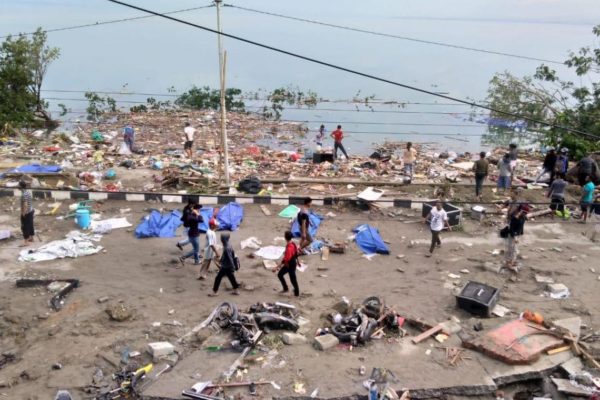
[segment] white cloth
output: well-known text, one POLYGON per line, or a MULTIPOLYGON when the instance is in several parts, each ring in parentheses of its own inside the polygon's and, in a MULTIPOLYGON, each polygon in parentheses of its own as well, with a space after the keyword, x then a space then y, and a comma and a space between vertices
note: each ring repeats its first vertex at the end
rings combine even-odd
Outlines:
POLYGON ((184 128, 184 131, 187 141, 193 141, 196 130, 196 129, 190 126, 184 128))
POLYGON ((207 260, 213 259, 215 255, 213 250, 211 246, 215 246, 216 244, 216 234, 214 230, 210 229, 206 231, 206 243, 204 253, 204 259, 207 260))
POLYGON ((83 234, 77 231, 73 231, 66 235, 67 239, 52 241, 34 250, 25 249, 20 252, 19 261, 34 262, 53 260, 59 258, 64 258, 68 257, 73 258, 95 254, 103 250, 102 246, 95 246, 92 242, 96 237, 83 234))
POLYGON ((444 226, 444 222, 448 220, 447 214, 445 210, 438 210, 435 206, 431 211, 431 216, 430 214, 431 219, 430 226, 432 231, 440 231, 442 230, 444 226))
POLYGON ((286 247, 278 246, 267 246, 263 247, 254 253, 255 256, 270 260, 277 260, 283 256, 286 247))

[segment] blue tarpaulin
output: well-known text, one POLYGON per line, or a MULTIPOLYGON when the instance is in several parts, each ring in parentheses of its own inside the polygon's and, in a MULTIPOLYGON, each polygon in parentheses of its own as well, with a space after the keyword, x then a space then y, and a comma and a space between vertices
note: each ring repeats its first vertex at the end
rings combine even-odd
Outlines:
POLYGON ((181 217, 181 212, 177 210, 163 214, 156 210, 152 210, 150 215, 143 217, 141 223, 136 227, 135 234, 136 238, 144 238, 153 237, 170 238, 175 237, 176 229, 182 224, 181 217))
POLYGON ((243 219, 244 212, 243 207, 239 204, 235 202, 230 202, 225 206, 221 208, 217 214, 216 218, 219 224, 218 229, 221 230, 228 230, 233 231, 237 230, 243 219))
POLYGON ((390 254, 389 250, 380 235, 378 229, 366 224, 357 225, 352 231, 356 233, 355 240, 360 249, 366 254, 390 254))
POLYGON ((12 169, 5 172, 6 173, 54 173, 62 171, 62 166, 51 165, 31 164, 23 165, 12 169))
POLYGON ((200 214, 203 218, 203 222, 198 225, 199 230, 204 233, 208 230, 209 224, 210 219, 213 218, 214 209, 211 207, 202 207, 200 210, 200 214))
MULTIPOLYGON (((316 236, 319 227, 323 219, 323 217, 317 214, 312 211, 309 211, 309 229, 308 229, 310 236, 314 239, 316 236)), ((300 237, 301 235, 300 227, 296 216, 292 224, 291 231, 294 237, 300 237)))

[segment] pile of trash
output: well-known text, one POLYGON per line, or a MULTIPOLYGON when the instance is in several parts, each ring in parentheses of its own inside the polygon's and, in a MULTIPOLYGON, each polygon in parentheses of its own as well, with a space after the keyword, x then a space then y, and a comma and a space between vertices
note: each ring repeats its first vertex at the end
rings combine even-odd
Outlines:
POLYGON ((257 303, 249 307, 246 312, 240 312, 235 304, 230 302, 224 302, 214 309, 210 317, 209 327, 215 332, 220 332, 226 330, 230 330, 235 338, 230 344, 232 348, 241 350, 247 347, 252 347, 259 342, 263 334, 268 333, 273 330, 285 330, 295 332, 299 329, 299 324, 297 320, 299 314, 295 306, 288 304, 279 302, 273 303, 257 303))
POLYGON ((344 297, 333 307, 335 311, 329 313, 327 317, 331 325, 328 327, 320 328, 317 332, 317 336, 330 335, 334 336, 342 343, 349 343, 353 346, 367 344, 371 339, 383 337, 384 329, 404 337, 404 331, 401 326, 405 320, 392 309, 385 306, 384 302, 377 296, 372 296, 367 298, 356 308, 352 308, 352 303, 348 298, 344 297))

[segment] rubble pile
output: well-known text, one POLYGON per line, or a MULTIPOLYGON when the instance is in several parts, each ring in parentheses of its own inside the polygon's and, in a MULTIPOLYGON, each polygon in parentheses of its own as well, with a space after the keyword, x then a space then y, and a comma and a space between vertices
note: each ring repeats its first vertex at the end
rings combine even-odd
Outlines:
MULTIPOLYGON (((64 126, 68 131, 47 132, 39 131, 2 141, 0 153, 4 161, 0 165, 2 171, 28 164, 60 166, 61 171, 53 173, 32 173, 41 187, 113 191, 162 191, 185 190, 198 193, 218 190, 223 176, 219 115, 213 111, 196 111, 192 112, 152 112, 114 115, 104 123, 75 123, 64 126), (183 150, 183 127, 186 122, 197 128, 194 159, 188 159, 183 150), (135 128, 135 146, 133 154, 124 146, 122 128, 129 124, 135 128), (93 155, 97 145, 103 153, 102 165, 95 164, 93 155), (135 179, 127 179, 126 170, 141 170, 132 172, 135 179)), ((341 177, 367 182, 406 183, 409 178, 404 174, 402 159, 405 143, 391 142, 375 145, 375 151, 368 157, 351 154, 351 160, 314 162, 314 144, 304 125, 296 122, 270 121, 256 115, 232 112, 228 114, 227 126, 229 142, 230 177, 236 183, 249 176, 256 176, 263 180, 286 181, 310 178, 333 183, 341 177)), ((472 177, 473 155, 469 153, 442 152, 428 144, 416 145, 418 155, 412 182, 419 183, 460 182, 462 178, 472 177)), ((527 178, 536 176, 542 162, 537 155, 522 155, 515 176, 527 178)), ((1 183, 10 186, 23 174, 9 171, 2 176, 1 183)), ((489 153, 493 166, 506 149, 498 149, 489 153)), ((331 147, 320 150, 331 156, 331 147)), ((492 165, 492 178, 496 172, 492 165)))

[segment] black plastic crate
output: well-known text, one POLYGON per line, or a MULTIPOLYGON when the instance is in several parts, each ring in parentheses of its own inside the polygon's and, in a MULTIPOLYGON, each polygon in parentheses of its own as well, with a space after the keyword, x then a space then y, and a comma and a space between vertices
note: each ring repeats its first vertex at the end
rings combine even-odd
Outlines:
MULTIPOLYGON (((448 216, 448 221, 450 226, 457 226, 461 224, 462 217, 462 213, 461 209, 449 203, 442 203, 443 208, 446 212, 448 216)), ((429 213, 434 206, 435 208, 436 200, 431 202, 424 202, 422 206, 422 217, 425 218, 429 213)))
POLYGON ((499 290, 493 287, 480 283, 472 281, 469 281, 463 288, 460 293, 456 298, 458 307, 478 316, 489 317, 492 311, 499 299, 499 290))

